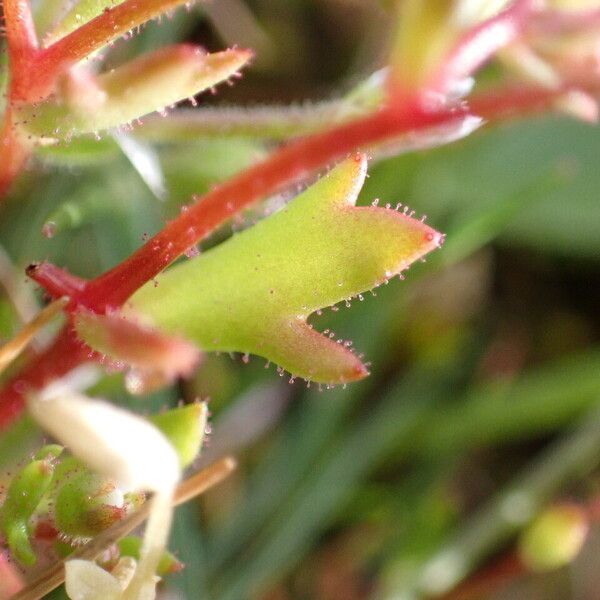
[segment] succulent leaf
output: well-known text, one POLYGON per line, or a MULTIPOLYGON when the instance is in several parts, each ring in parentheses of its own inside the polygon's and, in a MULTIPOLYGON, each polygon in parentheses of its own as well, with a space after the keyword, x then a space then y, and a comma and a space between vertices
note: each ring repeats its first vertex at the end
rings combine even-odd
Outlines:
POLYGON ((156 284, 146 285, 133 295, 127 307, 151 318, 154 324, 167 332, 182 335, 206 350, 219 350, 258 354, 280 365, 294 375, 325 383, 337 383, 359 379, 367 374, 366 367, 346 346, 315 332, 307 322, 311 313, 376 287, 440 244, 442 236, 423 223, 393 210, 354 206, 366 173, 365 156, 356 156, 345 161, 277 213, 215 248, 162 274, 156 284))
POLYGON ((150 421, 162 432, 172 444, 179 457, 181 469, 188 466, 195 460, 199 453, 204 439, 207 417, 207 407, 205 403, 194 403, 148 417, 150 421))
POLYGON ((126 124, 149 113, 162 110, 182 100, 189 98, 224 81, 239 71, 252 55, 249 51, 235 49, 209 54, 194 46, 182 44, 158 50, 135 59, 118 68, 95 77, 86 72, 76 70, 65 76, 60 93, 37 105, 24 105, 18 110, 17 119, 26 133, 48 139, 68 139, 73 136, 100 131, 126 124))
POLYGON ((200 359, 200 353, 194 345, 179 337, 166 335, 162 332, 130 319, 126 319, 119 313, 100 315, 85 311, 78 311, 74 318, 74 327, 82 339, 98 352, 108 356, 116 367, 123 366, 131 367, 139 374, 146 374, 163 382, 169 382, 179 376, 189 376, 200 359))
MULTIPOLYGON (((130 557, 139 560, 142 543, 142 539, 136 536, 127 536, 118 541, 119 553, 121 557, 130 557)), ((168 574, 174 573, 179 571, 183 568, 183 564, 169 551, 165 549, 158 565, 157 571, 157 575, 162 577, 168 574)))

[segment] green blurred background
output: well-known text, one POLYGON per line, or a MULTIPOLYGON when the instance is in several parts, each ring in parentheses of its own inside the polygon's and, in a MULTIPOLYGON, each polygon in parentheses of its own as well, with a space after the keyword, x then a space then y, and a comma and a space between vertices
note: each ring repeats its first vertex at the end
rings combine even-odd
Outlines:
MULTIPOLYGON (((371 364, 372 376, 357 385, 321 391, 300 381, 290 384, 255 356, 245 365, 239 356, 208 355, 194 379, 143 400, 127 396, 119 376, 107 377, 96 391, 143 412, 184 399, 211 398, 212 432, 201 465, 229 452, 238 455, 241 468, 218 489, 178 510, 171 545, 188 568, 167 580, 164 597, 194 600, 338 600, 419 598, 446 592, 456 581, 510 553, 521 530, 548 504, 569 501, 588 507, 598 501, 600 450, 600 202, 600 137, 597 128, 556 116, 485 127, 465 140, 440 148, 374 161, 361 201, 403 202, 449 236, 444 248, 410 270, 405 281, 394 281, 337 312, 328 311, 311 322, 353 342, 371 364)), ((154 144, 167 193, 159 193, 111 138, 85 140, 40 154, 0 211, 0 282, 7 293, 0 302, 0 335, 7 340, 21 325, 10 298, 19 297, 26 318, 42 300, 34 285, 25 281, 22 269, 33 260, 49 259, 81 276, 94 276, 126 257, 191 198, 265 155, 275 142, 258 136, 213 135, 199 140, 154 144), (41 234, 49 220, 57 226, 52 239, 41 234)), ((181 12, 112 49, 108 63, 175 40, 190 39, 212 50, 235 44, 255 48, 258 57, 240 82, 198 99, 201 105, 250 107, 328 100, 339 97, 383 65, 392 19, 384 3, 366 0, 221 0, 181 12)), ((550 573, 521 575, 481 596, 488 598, 598 599, 600 534, 593 528, 585 546, 573 564, 550 573)), ((5 464, 32 439, 30 426, 23 422, 0 441, 0 456, 5 464)), ((310 103, 299 111, 313 115, 310 103)))

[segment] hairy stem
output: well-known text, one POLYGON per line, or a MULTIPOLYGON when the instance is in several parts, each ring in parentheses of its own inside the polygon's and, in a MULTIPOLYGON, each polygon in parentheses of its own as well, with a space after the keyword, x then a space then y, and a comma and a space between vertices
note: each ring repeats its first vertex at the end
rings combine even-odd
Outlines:
POLYGON ((520 36, 535 8, 535 2, 531 0, 517 0, 502 12, 468 31, 457 44, 446 60, 442 61, 441 67, 435 77, 435 88, 442 90, 452 89, 454 84, 473 74, 477 70, 500 50, 512 42, 520 36))
POLYGON ((4 0, 3 7, 11 72, 10 101, 22 100, 26 93, 26 84, 27 74, 38 48, 38 43, 29 0, 4 0))
MULTIPOLYGON (((216 227, 250 204, 300 180, 315 170, 321 168, 357 149, 371 147, 379 143, 390 141, 407 132, 421 130, 474 114, 493 120, 500 120, 549 108, 560 95, 570 89, 552 90, 537 88, 508 89, 477 96, 470 101, 470 112, 466 109, 425 112, 411 104, 402 111, 389 106, 374 114, 294 142, 277 150, 272 155, 201 198, 121 264, 92 281, 74 284, 74 276, 49 265, 33 269, 29 275, 56 297, 71 296, 72 306, 79 305, 99 314, 121 306, 133 293, 216 227)), ((24 409, 23 392, 29 387, 39 388, 52 379, 62 376, 80 363, 91 359, 92 354, 77 338, 72 329, 66 327, 49 350, 34 360, 0 392, 0 427, 9 425, 24 409)))
POLYGON ((29 79, 29 88, 27 97, 28 101, 38 101, 48 96, 51 92, 58 76, 80 61, 107 45, 148 21, 156 18, 184 4, 190 0, 126 0, 120 4, 108 8, 101 14, 51 45, 41 50, 36 57, 29 79))
POLYGON ((461 117, 464 113, 459 110, 427 113, 419 110, 386 108, 370 116, 297 141, 281 148, 266 160, 249 169, 210 192, 182 213, 124 262, 88 284, 77 301, 93 311, 102 312, 108 308, 120 306, 139 288, 225 221, 254 202, 305 178, 314 171, 361 149, 366 149, 379 142, 396 137, 409 130, 422 128, 461 117))
POLYGON ((2 159, 0 162, 0 199, 6 194, 15 179, 21 171, 30 155, 30 150, 18 139, 12 117, 12 111, 9 106, 4 113, 4 120, 0 134, 0 152, 2 159))
MULTIPOLYGON (((340 159, 355 151, 368 149, 379 143, 388 142, 410 131, 417 131, 462 118, 470 112, 488 118, 505 117, 515 112, 525 112, 546 106, 557 94, 535 88, 531 90, 510 90, 506 93, 481 96, 472 102, 470 111, 460 108, 431 112, 422 110, 413 103, 401 109, 386 107, 376 113, 293 142, 281 148, 264 161, 250 168, 207 194, 185 210, 124 262, 89 283, 81 294, 75 297, 77 302, 96 312, 102 312, 121 305, 138 289, 225 221, 254 202, 278 191, 306 177, 314 171, 340 159)), ((35 277, 38 282, 46 284, 41 278, 35 277)))
POLYGON ((291 107, 279 106, 263 106, 247 108, 229 107, 208 107, 193 109, 180 109, 165 119, 159 115, 152 115, 144 119, 142 126, 136 129, 135 136, 153 142, 168 142, 195 141, 199 138, 229 136, 257 139, 284 140, 294 137, 310 134, 336 122, 347 105, 343 100, 337 100, 291 107))

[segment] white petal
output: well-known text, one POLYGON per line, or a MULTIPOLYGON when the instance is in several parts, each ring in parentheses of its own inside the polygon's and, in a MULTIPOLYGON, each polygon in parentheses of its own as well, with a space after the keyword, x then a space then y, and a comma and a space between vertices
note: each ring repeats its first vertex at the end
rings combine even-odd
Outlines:
POLYGON ((109 573, 91 561, 75 559, 76 560, 69 560, 65 562, 65 584, 67 594, 71 600, 117 600, 121 597, 122 591, 118 580, 109 573))
POLYGON ((180 477, 179 461, 175 451, 165 436, 153 425, 146 420, 104 401, 94 400, 80 394, 69 392, 56 397, 38 396, 29 399, 29 409, 35 419, 58 440, 92 469, 104 475, 116 479, 124 489, 156 491, 172 489, 180 477))

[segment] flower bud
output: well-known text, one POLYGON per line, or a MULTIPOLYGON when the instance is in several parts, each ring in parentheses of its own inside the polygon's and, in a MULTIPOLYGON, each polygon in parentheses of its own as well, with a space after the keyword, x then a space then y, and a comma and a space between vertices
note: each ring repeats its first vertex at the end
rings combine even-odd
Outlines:
POLYGON ((0 526, 6 537, 10 549, 17 560, 21 563, 27 565, 33 565, 37 561, 29 540, 29 521, 49 488, 54 474, 54 460, 62 450, 59 446, 54 445, 45 447, 36 454, 42 458, 31 462, 22 469, 13 479, 8 488, 0 516, 0 526))
POLYGON ((119 520, 125 517, 127 510, 123 494, 114 481, 88 471, 83 471, 71 477, 61 486, 55 501, 55 523, 61 533, 76 537, 93 537, 119 520))
POLYGON ((587 537, 589 526, 588 520, 584 510, 576 505, 563 504, 550 507, 539 515, 525 531, 522 536, 519 543, 519 554, 524 564, 533 571, 546 571, 556 569, 564 566, 571 562, 577 556, 587 537))

